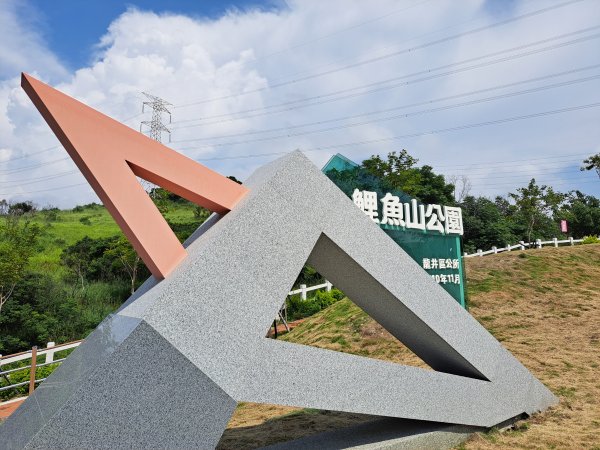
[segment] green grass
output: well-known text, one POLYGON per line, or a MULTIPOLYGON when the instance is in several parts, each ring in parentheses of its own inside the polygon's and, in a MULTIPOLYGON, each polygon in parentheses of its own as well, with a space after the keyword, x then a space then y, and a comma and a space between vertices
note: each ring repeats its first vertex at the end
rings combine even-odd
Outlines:
MULTIPOLYGON (((43 211, 34 213, 31 219, 32 223, 37 223, 42 229, 37 252, 30 260, 30 267, 33 271, 50 273, 57 277, 61 277, 65 274, 64 268, 60 263, 60 256, 64 248, 74 244, 85 237, 95 238, 105 238, 122 234, 116 223, 103 205, 93 205, 84 207, 79 207, 74 210, 64 210, 58 211, 54 214, 49 214, 43 211)), ((165 217, 172 223, 187 223, 197 221, 194 217, 194 205, 171 203, 165 217)))

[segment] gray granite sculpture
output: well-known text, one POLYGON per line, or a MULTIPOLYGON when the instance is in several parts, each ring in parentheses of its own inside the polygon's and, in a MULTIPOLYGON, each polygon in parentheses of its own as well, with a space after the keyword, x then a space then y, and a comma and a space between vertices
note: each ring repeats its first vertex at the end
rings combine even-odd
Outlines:
POLYGON ((245 185, 251 190, 233 210, 222 218, 214 215, 187 241, 188 256, 163 282, 150 278, 115 314, 106 319, 0 428, 0 448, 214 448, 239 401, 297 406, 477 427, 491 427, 520 416, 543 410, 558 400, 523 366, 302 154, 296 151, 256 171, 245 185), (428 370, 264 338, 266 331, 306 261, 435 370, 428 370))

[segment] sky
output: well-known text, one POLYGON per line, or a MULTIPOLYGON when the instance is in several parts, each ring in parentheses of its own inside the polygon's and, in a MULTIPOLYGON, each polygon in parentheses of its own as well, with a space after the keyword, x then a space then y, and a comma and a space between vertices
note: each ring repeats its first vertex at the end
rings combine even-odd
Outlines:
POLYGON ((203 1, 157 1, 0 0, 0 18, 3 40, 0 50, 0 197, 12 201, 32 200, 39 206, 70 207, 99 200, 19 86, 21 71, 30 74, 139 131, 141 121, 150 119, 149 109, 142 113, 143 91, 169 101, 171 117, 162 117, 172 133, 162 135, 163 143, 221 173, 244 180, 256 168, 292 150, 300 149, 320 168, 337 151, 355 161, 403 149, 449 178, 469 179, 472 195, 505 195, 533 179, 565 192, 575 189, 600 197, 600 178, 593 172, 580 172, 581 160, 600 151, 600 3, 595 0, 462 0, 375 0, 367 2, 341 0, 203 1))

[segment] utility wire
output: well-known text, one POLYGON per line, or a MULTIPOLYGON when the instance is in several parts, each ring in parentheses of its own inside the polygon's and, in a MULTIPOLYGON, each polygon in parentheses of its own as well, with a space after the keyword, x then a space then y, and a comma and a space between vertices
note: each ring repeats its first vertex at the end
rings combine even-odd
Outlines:
MULTIPOLYGON (((593 65, 547 75, 514 82, 466 92, 425 101, 418 102, 390 108, 345 116, 306 123, 288 126, 234 133, 196 138, 194 140, 202 140, 221 139, 227 137, 236 137, 260 134, 281 131, 289 131, 289 130, 330 123, 356 118, 381 114, 407 108, 432 104, 465 97, 521 85, 559 77, 570 74, 600 68, 600 64, 593 65)), ((173 141, 176 142, 182 142, 187 140, 173 141)))
POLYGON ((45 162, 13 169, 9 170, 0 171, 0 175, 2 175, 14 173, 18 173, 26 171, 30 169, 36 168, 52 164, 63 161, 68 161, 72 159, 69 157, 65 157, 63 158, 62 158, 45 162))
POLYGON ((540 170, 536 168, 534 174, 531 170, 518 172, 512 169, 510 174, 496 175, 480 174, 476 176, 472 176, 468 173, 451 174, 453 175, 464 176, 470 180, 506 179, 527 177, 531 178, 535 178, 540 175, 543 176, 549 174, 553 174, 558 176, 573 175, 580 174, 582 178, 590 179, 592 178, 597 179, 597 174, 584 173, 579 170, 564 170, 564 167, 558 166, 548 170, 540 170))
MULTIPOLYGON (((518 162, 527 162, 543 160, 554 159, 558 159, 569 158, 573 156, 589 156, 593 151, 589 152, 560 155, 538 158, 534 158, 515 160, 511 160, 493 161, 488 164, 498 164, 518 162)), ((436 165, 436 167, 443 167, 447 168, 452 167, 460 167, 473 166, 484 165, 483 163, 477 165, 473 165, 471 162, 466 164, 446 165, 436 165)))
POLYGON ((293 44, 285 48, 263 55, 261 55, 254 60, 257 62, 269 58, 273 56, 291 51, 304 46, 318 42, 330 37, 338 35, 347 31, 355 29, 381 20, 405 11, 432 1, 433 0, 424 0, 406 7, 395 9, 387 13, 367 20, 335 31, 309 40, 293 44))
MULTIPOLYGON (((487 175, 491 169, 498 173, 498 168, 490 164, 482 164, 473 169, 468 169, 470 172, 455 174, 458 176, 467 176, 469 180, 476 179, 503 178, 509 178, 514 175, 487 175), (484 172, 487 174, 482 174, 478 172, 484 172)), ((6 186, 3 188, 13 187, 17 187, 23 184, 31 184, 52 179, 58 178, 79 172, 78 169, 57 174, 53 174, 39 178, 18 180, 9 180, 0 182, 0 184, 11 183, 19 183, 15 186, 6 186), (25 181, 25 183, 20 183, 20 181, 25 181)), ((574 161, 570 159, 567 161, 558 161, 547 164, 536 164, 537 169, 535 173, 556 173, 560 169, 564 169, 567 163, 580 164, 580 161, 574 161), (541 169, 550 169, 548 170, 539 170, 541 169)), ((522 165, 501 166, 499 170, 504 170, 514 172, 522 168, 522 165)), ((513 176, 521 177, 526 174, 521 172, 513 176)), ((543 158, 524 160, 529 162, 538 160, 543 158)), ((443 166, 434 165, 437 170, 443 166)), ((578 168, 575 173, 580 172, 578 168)), ((425 165, 434 166, 429 164, 422 164, 425 165)), ((585 153, 584 155, 589 155, 589 153, 585 153)))
POLYGON ((544 47, 537 49, 484 62, 457 69, 398 83, 395 81, 426 74, 476 61, 530 47, 599 29, 600 25, 560 35, 511 48, 452 63, 407 74, 389 79, 306 98, 262 107, 248 109, 232 113, 219 114, 201 118, 181 120, 175 123, 180 123, 196 121, 203 121, 198 124, 176 127, 172 129, 178 129, 209 125, 257 117, 303 108, 324 104, 395 88, 476 69, 529 56, 598 38, 599 34, 592 35, 544 47), (231 117, 240 114, 254 113, 258 114, 251 114, 240 117, 231 117), (207 119, 229 118, 224 120, 214 120, 206 123, 207 119), (360 92, 353 92, 365 88, 373 88, 360 92), (272 111, 267 111, 274 108, 282 108, 272 111), (299 104, 305 102, 313 102, 306 104, 299 104), (389 86, 385 84, 395 82, 389 86))
MULTIPOLYGON (((57 149, 62 148, 62 145, 56 145, 51 147, 50 147, 40 151, 29 153, 16 157, 7 159, 0 162, 0 164, 4 164, 22 159, 24 159, 40 154, 57 149)), ((135 118, 139 117, 143 113, 139 113, 135 115, 122 120, 121 122, 124 123, 135 118)), ((0 170, 0 175, 2 172, 0 170)))
MULTIPOLYGON (((529 167, 523 167, 523 165, 515 165, 499 167, 481 165, 475 169, 461 172, 457 175, 464 175, 476 177, 481 177, 496 176, 494 175, 488 175, 492 172, 500 177, 504 177, 509 175, 512 173, 523 173, 532 170, 540 170, 550 173, 560 169, 565 170, 574 170, 579 173, 580 169, 581 161, 568 160, 568 161, 553 162, 544 164, 542 163, 535 164, 535 168, 529 167)), ((429 165, 439 171, 443 172, 450 173, 451 169, 443 169, 433 165, 429 165)))
POLYGON ((0 184, 3 185, 9 183, 18 183, 17 185, 9 186, 4 187, 11 187, 18 186, 24 184, 32 184, 51 179, 58 178, 72 174, 79 173, 79 170, 69 170, 71 171, 60 172, 55 174, 47 175, 37 178, 31 178, 16 180, 8 180, 0 181, 0 184))
POLYGON ((340 67, 275 84, 265 87, 228 95, 201 100, 176 106, 174 108, 181 108, 190 106, 233 98, 297 83, 331 74, 398 56, 454 40, 521 20, 539 15, 560 8, 584 1, 586 0, 572 0, 561 3, 503 20, 487 25, 442 38, 412 47, 396 51, 376 57, 370 58, 340 67))
MULTIPOLYGON (((458 28, 472 22, 481 22, 486 18, 482 17, 473 17, 473 18, 458 22, 452 25, 447 26, 428 32, 417 35, 397 42, 393 45, 387 45, 374 50, 370 53, 379 54, 389 49, 397 49, 399 44, 404 44, 408 42, 414 41, 433 35, 439 34, 444 31, 458 28)), ((286 75, 272 79, 271 82, 276 82, 307 73, 313 72, 325 67, 335 66, 336 64, 340 64, 346 61, 352 61, 356 59, 354 57, 346 56, 347 57, 334 59, 326 63, 311 67, 311 68, 293 72, 286 75)))
MULTIPOLYGON (((596 75, 538 87, 474 100, 428 109, 390 116, 382 117, 370 120, 328 127, 315 130, 310 130, 284 134, 241 141, 232 141, 219 143, 205 144, 204 147, 215 147, 236 145, 257 142, 261 142, 300 136, 356 127, 368 124, 388 121, 416 116, 424 114, 433 113, 492 101, 509 98, 521 95, 528 94, 589 81, 599 79, 600 74, 596 75)), ((207 139, 205 138, 193 138, 183 140, 173 141, 174 143, 187 142, 195 142, 207 139)))
POLYGON ((80 183, 52 188, 47 188, 45 189, 32 191, 15 193, 0 193, 0 196, 15 195, 26 195, 36 193, 51 191, 59 190, 69 188, 90 185, 86 182, 82 183, 80 183))
MULTIPOLYGON (((332 149, 342 148, 351 146, 371 144, 411 138, 434 134, 438 134, 480 127, 506 123, 534 118, 571 112, 598 107, 600 106, 600 102, 587 104, 530 114, 482 122, 420 132, 383 138, 349 142, 341 144, 335 144, 304 149, 302 151, 307 152, 329 151, 332 149)), ((207 158, 199 158, 198 161, 213 161, 242 159, 283 155, 291 152, 289 151, 281 151, 279 152, 268 152, 256 154, 207 158)), ((187 150, 196 149, 199 147, 186 147, 178 150, 187 150)))
MULTIPOLYGON (((599 183, 599 181, 597 180, 586 181, 570 180, 556 182, 548 181, 550 182, 540 181, 536 180, 536 183, 543 185, 553 186, 551 187, 558 186, 576 184, 576 185, 585 184, 599 183)), ((497 187, 514 186, 515 183, 499 183, 495 184, 486 184, 482 187, 497 187)))

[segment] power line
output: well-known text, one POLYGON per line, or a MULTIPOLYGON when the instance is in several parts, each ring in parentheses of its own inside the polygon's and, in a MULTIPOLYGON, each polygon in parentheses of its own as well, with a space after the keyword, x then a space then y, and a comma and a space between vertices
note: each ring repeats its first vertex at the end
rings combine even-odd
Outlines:
POLYGON ((432 1, 433 0, 424 0, 409 6, 393 10, 387 13, 347 27, 338 30, 312 39, 291 45, 284 49, 279 50, 257 57, 254 61, 260 61, 282 53, 285 53, 294 50, 303 46, 311 44, 342 33, 351 30, 373 23, 405 11, 432 1))
POLYGON ((390 112, 411 107, 426 105, 488 92, 544 80, 584 71, 600 68, 600 64, 593 65, 537 77, 510 83, 503 84, 490 87, 461 93, 430 100, 418 102, 390 108, 335 118, 295 125, 259 130, 255 130, 216 136, 210 136, 196 139, 199 140, 219 139, 226 137, 234 137, 294 129, 317 125, 321 125, 334 122, 390 112))
MULTIPOLYGON (((501 175, 497 176, 482 175, 478 172, 489 172, 489 170, 497 169, 498 167, 491 164, 483 164, 474 166, 474 169, 469 169, 469 173, 460 173, 455 175, 460 176, 466 176, 471 180, 495 178, 508 178, 512 176, 501 175)), ((0 183, 0 184, 9 183, 17 183, 21 181, 28 181, 20 184, 31 184, 72 174, 78 173, 78 170, 74 170, 59 174, 55 174, 34 179, 12 180, 8 180, 0 183)), ((559 161, 544 165, 545 164, 538 164, 538 167, 544 169, 551 169, 549 170, 537 170, 536 173, 556 173, 558 169, 565 168, 565 164, 570 162, 580 164, 580 161, 574 161, 570 160, 563 162, 559 161)), ((509 166, 501 166, 500 169, 513 171, 523 166, 514 164, 509 166)), ((534 159, 522 160, 515 160, 511 162, 525 161, 529 162, 546 159, 548 158, 532 158, 534 159)), ((522 177, 524 173, 513 175, 516 177, 522 177)), ((581 156, 590 155, 587 153, 581 154, 581 156)), ((437 169, 444 166, 437 166, 434 167, 437 169)), ((4 186, 7 187, 15 187, 13 186, 4 186)), ((427 165, 433 166, 429 164, 422 164, 427 165)), ((576 173, 580 172, 578 169, 576 173)), ((565 158, 564 156, 560 158, 565 158)))
POLYGON ((579 169, 575 170, 565 170, 564 166, 557 166, 548 170, 541 170, 538 168, 519 172, 512 169, 509 174, 477 174, 476 176, 472 176, 468 173, 463 173, 451 174, 458 176, 463 176, 471 180, 507 179, 529 177, 535 177, 539 175, 555 174, 556 175, 572 175, 579 174, 584 178, 588 179, 590 177, 596 179, 598 175, 592 174, 587 174, 580 171, 579 169), (535 175, 531 173, 535 171, 535 175))
MULTIPOLYGON (((576 153, 564 155, 560 155, 547 157, 529 159, 511 160, 493 161, 488 164, 502 164, 506 162, 508 163, 517 162, 528 162, 541 160, 570 158, 572 156, 585 156, 590 154, 590 151, 585 153, 576 153)), ((447 165, 436 165, 436 167, 458 167, 473 166, 472 162, 467 164, 447 165)), ((483 163, 478 165, 483 165, 483 163)))
MULTIPOLYGON (((479 17, 475 17, 470 19, 458 22, 452 25, 443 27, 429 32, 420 34, 407 39, 400 40, 394 45, 388 45, 384 47, 380 47, 372 52, 374 55, 391 48, 397 48, 398 44, 402 44, 420 39, 432 35, 438 34, 443 31, 457 28, 464 25, 475 21, 480 22, 485 18, 479 17)), ((306 69, 287 74, 286 76, 281 76, 270 81, 277 82, 281 80, 317 70, 324 67, 334 66, 336 64, 355 59, 352 57, 344 57, 335 59, 323 64, 306 69)))
POLYGON ((503 57, 473 65, 403 82, 386 85, 388 83, 445 69, 530 47, 576 35, 600 28, 600 25, 560 35, 511 48, 452 63, 407 74, 397 77, 351 88, 344 89, 303 99, 230 113, 203 117, 198 119, 189 119, 176 122, 180 123, 196 121, 203 121, 199 124, 175 127, 172 129, 178 129, 209 125, 257 117, 329 103, 386 90, 392 89, 438 78, 468 71, 549 51, 600 37, 600 34, 592 35, 509 56, 503 57), (261 111, 265 112, 237 117, 231 116, 261 111), (209 119, 216 119, 229 117, 229 119, 204 122, 209 119), (357 90, 371 88, 362 92, 353 92, 357 90), (274 108, 283 108, 272 111, 267 111, 274 108), (311 102, 306 104, 298 103, 311 102), (349 94, 339 96, 345 93, 349 94))
MULTIPOLYGON (((599 183, 599 180, 584 181, 570 180, 566 181, 554 182, 550 181, 548 182, 535 180, 537 184, 547 185, 552 187, 570 184, 584 184, 599 183)), ((515 182, 511 183, 486 184, 484 187, 497 187, 514 186, 515 182)))
POLYGON ((210 98, 176 106, 176 108, 181 108, 199 104, 213 102, 246 95, 293 84, 331 74, 341 71, 380 61, 426 48, 436 45, 454 40, 483 31, 501 26, 517 21, 535 16, 585 0, 572 0, 537 10, 470 30, 415 46, 376 57, 366 59, 358 62, 333 69, 278 83, 265 87, 219 97, 210 98))
MULTIPOLYGON (((57 149, 62 148, 62 145, 57 145, 50 147, 43 150, 31 153, 26 154, 16 157, 7 159, 0 162, 0 164, 4 164, 18 160, 27 158, 50 151, 57 149)), ((122 120, 123 123, 138 117, 141 113, 135 115, 122 120)))
POLYGON ((88 186, 90 185, 86 182, 82 183, 79 183, 70 185, 44 189, 26 192, 12 193, 14 194, 8 193, 0 193, 0 196, 15 195, 26 195, 36 193, 51 191, 59 190, 74 187, 82 186, 86 185, 88 186))
MULTIPOLYGON (((433 134, 438 134, 480 127, 506 123, 534 118, 547 116, 593 108, 600 106, 600 102, 581 105, 536 113, 470 124, 440 129, 438 129, 390 137, 359 141, 315 147, 301 150, 304 152, 323 151, 351 146, 371 144, 423 136, 433 134)), ((208 158, 199 158, 198 161, 213 161, 243 159, 258 157, 265 157, 283 155, 291 151, 281 151, 279 152, 266 152, 266 153, 208 158)), ((187 150, 196 149, 200 147, 186 147, 178 150, 187 150)))
MULTIPOLYGON (((498 167, 481 165, 474 169, 468 171, 457 173, 451 173, 458 175, 464 175, 475 178, 479 177, 483 177, 485 178, 494 176, 503 177, 509 176, 512 173, 524 173, 525 170, 536 170, 540 172, 553 173, 559 170, 571 170, 577 165, 576 172, 579 172, 581 161, 567 160, 569 161, 556 162, 541 164, 536 164, 535 169, 531 168, 524 168, 523 165, 518 164, 507 166, 498 167), (496 175, 489 175, 491 171, 496 175)), ((445 170, 434 166, 430 166, 441 172, 449 173, 449 170, 445 170)))
POLYGON ((17 173, 23 172, 28 170, 31 169, 48 165, 63 161, 67 161, 70 160, 70 157, 66 157, 54 160, 53 160, 46 162, 36 164, 9 170, 0 171, 0 175, 4 175, 8 174, 17 173))
POLYGON ((10 186, 4 186, 7 187, 12 187, 25 184, 31 184, 52 179, 58 178, 75 173, 79 173, 79 170, 71 170, 69 171, 61 172, 56 174, 48 175, 38 178, 31 178, 16 180, 10 180, 0 181, 0 184, 3 185, 9 183, 18 183, 18 185, 10 186))
POLYGON ((8 159, 3 161, 0 161, 0 164, 22 159, 26 158, 50 151, 55 149, 60 148, 60 145, 56 145, 51 147, 50 147, 43 150, 31 153, 17 157, 8 159))
MULTIPOLYGON (((285 134, 241 141, 233 141, 209 144, 205 144, 204 147, 215 147, 236 145, 257 142, 261 142, 305 135, 355 127, 373 123, 381 122, 416 116, 428 113, 436 112, 498 100, 526 94, 538 92, 559 87, 569 86, 578 83, 586 82, 600 78, 600 74, 592 76, 548 85, 484 98, 454 104, 407 113, 379 118, 355 123, 345 124, 315 130, 311 130, 285 134)), ((208 139, 206 138, 192 138, 183 140, 174 141, 174 143, 187 142, 193 142, 208 139)))

